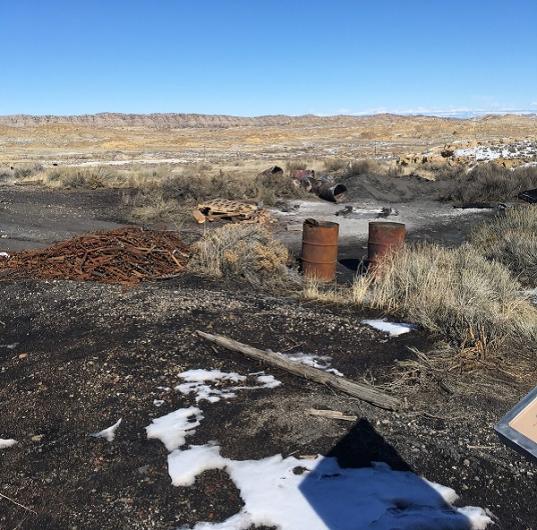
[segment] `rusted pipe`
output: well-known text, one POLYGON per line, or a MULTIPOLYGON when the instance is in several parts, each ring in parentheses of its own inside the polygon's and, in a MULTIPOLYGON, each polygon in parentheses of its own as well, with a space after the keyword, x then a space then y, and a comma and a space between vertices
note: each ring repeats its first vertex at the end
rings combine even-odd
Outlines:
POLYGON ((321 183, 315 191, 319 197, 323 199, 328 201, 337 203, 342 201, 345 197, 347 190, 346 186, 339 184, 321 183))
POLYGON ((315 279, 324 282, 328 282, 335 279, 337 260, 339 224, 331 222, 322 221, 318 221, 314 219, 305 219, 303 226, 302 253, 302 265, 304 276, 309 279, 315 279))
POLYGON ((381 221, 369 222, 368 255, 368 260, 371 265, 376 266, 383 257, 403 246, 406 234, 406 228, 404 224, 400 223, 381 221))

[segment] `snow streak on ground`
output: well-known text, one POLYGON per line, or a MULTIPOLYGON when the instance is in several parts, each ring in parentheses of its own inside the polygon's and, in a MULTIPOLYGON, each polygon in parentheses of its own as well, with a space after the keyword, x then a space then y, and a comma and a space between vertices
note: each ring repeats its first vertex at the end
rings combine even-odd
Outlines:
POLYGON ((409 332, 416 329, 415 325, 404 323, 397 323, 389 322, 385 320, 377 319, 365 319, 367 320, 362 320, 362 324, 365 324, 383 332, 388 333, 390 337, 395 337, 409 332))
POLYGON ((3 449, 11 447, 18 443, 16 440, 12 439, 4 439, 0 438, 0 449, 3 449))
POLYGON ((174 388, 185 395, 193 393, 196 395, 196 402, 207 401, 213 403, 224 399, 228 399, 236 397, 236 391, 246 389, 273 388, 282 384, 272 376, 260 372, 246 376, 233 372, 222 372, 219 370, 212 370, 197 369, 185 371, 178 375, 185 381, 174 388), (243 385, 225 386, 220 388, 221 385, 227 383, 246 383, 251 376, 256 376, 252 385, 243 385), (214 386, 207 383, 212 383, 219 386, 214 386))
POLYGON ((121 417, 116 423, 109 427, 101 431, 94 433, 93 432, 90 436, 98 438, 103 438, 107 440, 108 442, 112 442, 115 438, 115 434, 118 428, 122 421, 121 417))
POLYGON ((156 158, 147 158, 143 159, 139 158, 140 159, 120 160, 95 160, 75 162, 61 165, 68 167, 88 167, 111 166, 123 166, 133 164, 184 164, 189 163, 189 159, 179 158, 166 158, 162 159, 156 158))
POLYGON ((302 353, 304 352, 299 352, 292 354, 283 354, 288 360, 310 366, 338 376, 343 376, 343 373, 334 368, 331 368, 331 362, 332 358, 329 356, 324 356, 302 353))

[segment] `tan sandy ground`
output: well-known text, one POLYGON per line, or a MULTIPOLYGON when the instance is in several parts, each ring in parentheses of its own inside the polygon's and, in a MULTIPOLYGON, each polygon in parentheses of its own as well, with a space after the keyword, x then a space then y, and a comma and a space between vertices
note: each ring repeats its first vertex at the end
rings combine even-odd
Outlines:
POLYGON ((133 164, 147 166, 164 162, 179 165, 204 162, 218 165, 223 168, 243 166, 255 168, 292 159, 321 160, 332 158, 391 158, 410 153, 421 153, 447 145, 461 146, 537 139, 537 118, 533 116, 489 116, 477 119, 463 120, 431 117, 382 115, 367 117, 278 117, 244 118, 221 117, 181 115, 154 115, 150 117, 123 115, 99 115, 88 117, 0 117, 0 165, 15 165, 38 162, 46 166, 59 165, 95 165, 108 164, 120 167, 133 164))

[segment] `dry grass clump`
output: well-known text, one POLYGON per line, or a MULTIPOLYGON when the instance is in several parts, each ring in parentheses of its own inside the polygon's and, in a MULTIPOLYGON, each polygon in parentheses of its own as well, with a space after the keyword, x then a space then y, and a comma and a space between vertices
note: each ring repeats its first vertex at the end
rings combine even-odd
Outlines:
POLYGON ((297 185, 293 178, 288 174, 265 174, 261 173, 255 179, 255 195, 254 199, 265 206, 273 206, 283 199, 290 199, 311 198, 311 195, 303 188, 297 185))
POLYGON ((21 164, 14 166, 0 166, 0 182, 11 182, 19 180, 23 180, 32 178, 39 174, 43 170, 43 166, 37 162, 33 164, 21 164))
POLYGON ((287 248, 280 242, 274 239, 270 231, 260 225, 248 224, 228 224, 205 233, 202 239, 192 245, 191 249, 192 255, 189 265, 189 270, 197 274, 218 278, 232 278, 244 280, 253 285, 268 287, 288 287, 292 284, 298 282, 296 273, 287 267, 289 257, 287 248))
POLYGON ((324 161, 324 167, 325 171, 330 172, 338 172, 343 170, 349 167, 349 161, 344 159, 338 158, 331 158, 324 161))
POLYGON ((260 174, 238 171, 213 173, 211 165, 197 164, 186 167, 179 171, 167 166, 151 169, 144 168, 118 169, 105 166, 87 167, 56 167, 49 169, 37 166, 0 169, 0 182, 16 179, 36 178, 45 185, 57 188, 76 189, 121 188, 126 190, 123 196, 124 206, 130 208, 133 219, 145 221, 155 221, 159 220, 174 221, 179 217, 184 218, 190 214, 190 210, 200 201, 218 198, 255 201, 266 206, 272 206, 282 199, 302 198, 308 195, 302 188, 295 185, 289 174, 260 174))
POLYGON ((139 191, 135 192, 125 192, 122 196, 122 204, 129 210, 129 214, 133 221, 153 222, 160 221, 167 221, 172 222, 177 226, 181 226, 187 219, 191 219, 191 210, 173 199, 169 200, 164 199, 162 195, 157 193, 145 194, 139 191))
POLYGON ((51 169, 42 169, 34 174, 44 185, 57 188, 76 189, 119 188, 142 188, 163 180, 170 175, 170 167, 162 166, 155 169, 140 168, 118 169, 107 166, 81 167, 58 166, 51 169))
POLYGON ((444 175, 443 179, 449 178, 450 182, 448 191, 441 199, 464 203, 499 202, 509 200, 522 191, 537 187, 537 167, 523 167, 511 170, 494 163, 479 164, 467 173, 458 168, 450 178, 444 175))
POLYGON ((14 171, 9 167, 0 167, 0 183, 4 183, 11 182, 14 178, 14 171))
POLYGON ((366 174, 378 174, 383 172, 381 167, 379 163, 373 160, 363 159, 361 160, 355 160, 351 162, 347 165, 347 169, 345 173, 345 177, 349 178, 356 177, 366 174))
POLYGON ((148 181, 135 195, 129 195, 129 206, 133 207, 132 213, 134 218, 143 220, 172 219, 177 216, 185 216, 199 202, 216 198, 257 201, 265 206, 273 206, 279 199, 304 197, 306 192, 293 184, 291 177, 287 175, 261 175, 227 174, 221 171, 217 174, 209 175, 205 171, 194 168, 189 168, 179 173, 162 178, 148 181))
POLYGON ((474 247, 488 259, 495 260, 503 264, 525 285, 537 287, 537 208, 533 206, 522 206, 511 208, 498 215, 491 221, 481 225, 472 233, 471 242, 474 247))
POLYGON ((150 180, 140 187, 137 193, 128 195, 128 200, 126 205, 132 207, 132 214, 133 218, 146 221, 163 220, 172 220, 179 217, 183 218, 190 215, 190 210, 200 201, 215 198, 225 198, 244 199, 249 196, 255 195, 254 189, 248 189, 247 183, 236 179, 227 180, 223 174, 212 176, 189 169, 180 173, 167 176, 157 180, 150 180))
POLYGON ((43 170, 43 166, 38 163, 31 164, 24 164, 15 166, 13 170, 14 179, 18 180, 23 179, 27 179, 33 177, 38 174, 43 170))
POLYGON ((358 178, 365 175, 375 176, 398 177, 402 175, 402 168, 398 166, 396 167, 386 164, 381 163, 376 160, 368 159, 359 159, 347 163, 345 168, 341 174, 341 181, 350 185, 358 178))
POLYGON ((296 170, 303 170, 308 169, 308 162, 305 160, 296 159, 298 160, 291 160, 286 162, 286 169, 289 173, 296 170))
POLYGON ((501 263, 489 261, 467 244, 455 249, 448 249, 429 244, 407 247, 384 261, 377 274, 360 277, 354 282, 351 301, 399 315, 421 325, 430 331, 438 333, 462 346, 477 346, 485 350, 505 339, 519 337, 532 340, 537 338, 537 309, 520 294, 521 286, 501 263))
POLYGON ((348 290, 340 287, 335 287, 322 283, 315 279, 305 279, 304 282, 302 292, 302 297, 307 300, 312 300, 329 303, 348 303, 349 301, 348 290))
POLYGON ((118 181, 118 175, 114 172, 101 167, 92 168, 61 167, 63 168, 56 168, 48 172, 45 178, 47 184, 63 188, 72 189, 92 189, 108 187, 113 187, 113 183, 118 181))

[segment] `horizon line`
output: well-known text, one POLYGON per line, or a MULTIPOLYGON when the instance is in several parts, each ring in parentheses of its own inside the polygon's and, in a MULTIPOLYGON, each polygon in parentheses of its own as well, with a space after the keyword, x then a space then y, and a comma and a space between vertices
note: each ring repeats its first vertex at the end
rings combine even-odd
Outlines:
POLYGON ((467 118, 475 117, 516 115, 525 116, 537 115, 537 108, 531 109, 462 109, 435 110, 431 109, 401 110, 391 110, 383 109, 364 111, 336 113, 332 114, 311 112, 302 114, 287 114, 283 113, 250 115, 192 112, 163 111, 155 112, 128 112, 104 111, 85 113, 59 114, 42 114, 22 113, 0 114, 0 118, 26 117, 43 118, 70 118, 96 116, 101 116, 109 114, 121 116, 164 116, 168 115, 185 116, 226 117, 244 119, 252 119, 274 117, 302 118, 306 117, 327 118, 347 117, 352 118, 360 118, 387 115, 406 117, 418 116, 423 117, 467 118))

